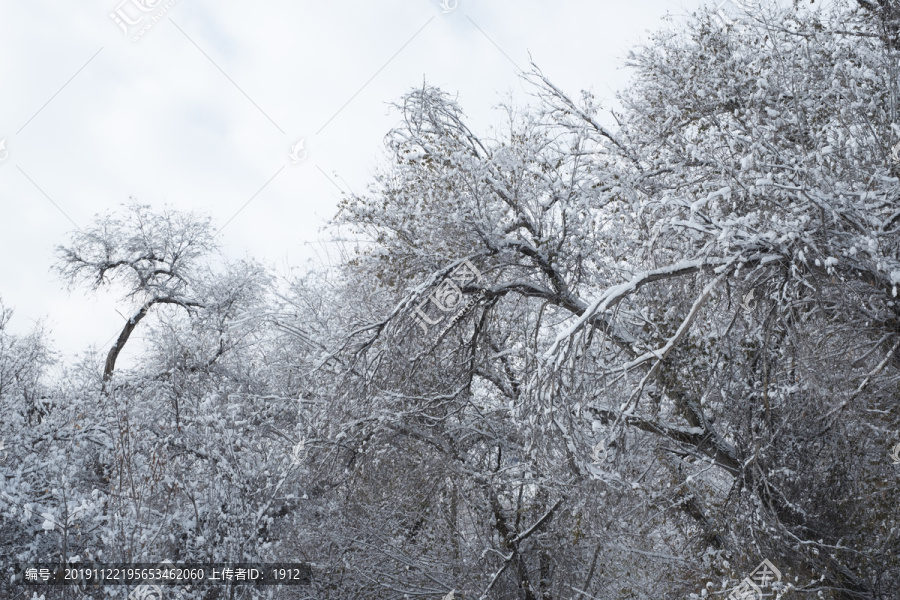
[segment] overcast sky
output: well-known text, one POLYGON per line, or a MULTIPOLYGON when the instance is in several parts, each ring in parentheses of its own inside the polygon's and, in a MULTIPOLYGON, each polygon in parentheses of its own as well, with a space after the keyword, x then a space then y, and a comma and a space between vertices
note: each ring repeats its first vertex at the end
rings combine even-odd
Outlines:
POLYGON ((528 53, 552 81, 571 93, 589 88, 610 107, 629 75, 621 66, 629 48, 647 39, 647 32, 663 26, 666 13, 678 19, 700 6, 700 0, 555 0, 497 0, 490 2, 439 0, 266 1, 202 0, 0 0, 0 141, 0 253, 0 299, 15 311, 14 331, 22 332, 44 319, 55 347, 69 356, 93 346, 105 353, 124 319, 135 308, 112 294, 68 293, 51 270, 54 247, 67 239, 68 232, 132 197, 144 203, 208 211, 223 229, 220 241, 230 257, 255 256, 284 272, 322 254, 325 221, 333 216, 341 189, 364 192, 381 157, 383 137, 399 118, 387 105, 424 80, 457 95, 474 131, 484 134, 500 119, 495 106, 509 95, 523 103, 528 98, 516 68, 528 69, 528 53), (302 138, 304 160, 295 165, 288 153, 302 138))

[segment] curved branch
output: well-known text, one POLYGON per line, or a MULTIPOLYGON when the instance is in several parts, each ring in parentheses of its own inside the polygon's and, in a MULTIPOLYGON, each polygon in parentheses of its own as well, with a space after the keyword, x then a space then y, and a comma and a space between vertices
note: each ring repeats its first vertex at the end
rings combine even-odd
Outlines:
POLYGON ((150 308, 155 304, 176 304, 186 307, 203 307, 201 303, 190 300, 186 300, 169 297, 157 297, 147 300, 131 318, 126 323, 115 342, 108 352, 105 364, 103 378, 103 391, 106 392, 106 382, 110 380, 114 371, 116 362, 118 357, 136 326, 147 314, 150 308))

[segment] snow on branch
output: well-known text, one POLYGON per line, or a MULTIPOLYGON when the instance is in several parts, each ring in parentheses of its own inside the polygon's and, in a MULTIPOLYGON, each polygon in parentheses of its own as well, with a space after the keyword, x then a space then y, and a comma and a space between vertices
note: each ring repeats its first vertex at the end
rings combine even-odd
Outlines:
POLYGON ((703 268, 721 266, 725 260, 695 259, 683 261, 657 269, 643 272, 634 276, 630 281, 610 287, 594 300, 569 328, 559 334, 544 356, 548 358, 558 352, 561 344, 564 340, 569 340, 588 323, 595 314, 602 313, 610 309, 627 296, 637 291, 642 287, 650 283, 661 280, 675 278, 695 273, 703 268))

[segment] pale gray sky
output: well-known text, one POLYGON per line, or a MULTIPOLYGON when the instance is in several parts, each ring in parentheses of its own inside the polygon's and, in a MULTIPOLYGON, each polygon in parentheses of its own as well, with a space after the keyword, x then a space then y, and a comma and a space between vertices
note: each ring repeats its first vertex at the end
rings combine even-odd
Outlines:
POLYGON ((134 309, 112 294, 67 293, 51 270, 54 246, 65 241, 67 232, 133 196, 143 203, 208 210, 220 226, 231 219, 220 238, 229 256, 249 254, 284 269, 285 264, 301 266, 320 249, 321 227, 334 214, 340 188, 364 191, 379 160, 384 136, 399 118, 387 105, 424 80, 457 95, 474 131, 484 133, 501 115, 493 108, 509 94, 521 102, 528 100, 515 68, 528 68, 528 52, 549 78, 569 92, 590 89, 609 106, 629 76, 621 66, 629 48, 647 38, 646 32, 662 27, 665 13, 679 18, 700 6, 700 0, 556 0, 443 1, 454 10, 442 11, 441 0, 353 0, 338 2, 280 0, 252 3, 227 0, 93 0, 0 0, 0 137, 9 153, 0 155, 0 298, 16 311, 14 330, 23 331, 45 318, 56 347, 70 356, 93 345, 104 353, 123 322, 116 309, 127 315, 134 309), (307 158, 295 166, 287 154, 299 139, 304 139, 307 158), (131 40, 166 4, 172 6, 136 41, 131 40), (119 18, 141 22, 123 31, 110 15, 118 10, 119 18))

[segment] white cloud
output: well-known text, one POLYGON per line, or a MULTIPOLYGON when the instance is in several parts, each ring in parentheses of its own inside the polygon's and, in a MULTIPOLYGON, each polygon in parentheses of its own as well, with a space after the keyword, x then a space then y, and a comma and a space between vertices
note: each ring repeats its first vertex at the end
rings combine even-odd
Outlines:
POLYGON ((509 92, 524 102, 524 90, 509 59, 527 69, 529 51, 546 74, 568 91, 590 88, 607 100, 627 81, 621 58, 666 12, 685 13, 680 3, 655 0, 636 2, 460 1, 453 12, 442 14, 439 0, 323 2, 276 0, 261 4, 226 1, 181 0, 135 44, 109 19, 117 0, 65 3, 38 1, 0 4, 0 91, 0 138, 6 137, 9 157, 0 167, 0 297, 17 311, 16 324, 21 331, 46 315, 60 349, 70 354, 103 343, 115 333, 129 307, 112 296, 69 295, 50 271, 54 246, 63 242, 74 221, 80 225, 132 196, 152 205, 171 204, 210 211, 221 226, 278 172, 277 176, 223 229, 222 242, 231 255, 249 254, 280 264, 286 255, 296 265, 314 253, 308 243, 321 238, 320 227, 334 214, 339 186, 363 192, 377 164, 384 135, 397 119, 386 106, 424 78, 458 96, 476 131, 484 131, 500 117, 492 108, 509 92), (294 166, 287 153, 303 137, 309 158, 294 166))

